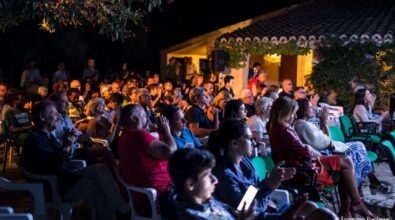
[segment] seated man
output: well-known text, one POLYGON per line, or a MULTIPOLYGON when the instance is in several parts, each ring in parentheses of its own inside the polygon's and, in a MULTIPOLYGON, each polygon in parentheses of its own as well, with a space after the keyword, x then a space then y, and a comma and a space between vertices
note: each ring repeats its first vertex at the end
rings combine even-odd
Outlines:
POLYGON ((176 105, 167 105, 162 108, 162 115, 166 117, 169 121, 171 132, 174 139, 176 143, 178 149, 185 148, 200 148, 203 146, 200 142, 186 125, 186 120, 184 119, 184 115, 180 108, 176 105))
POLYGON ((21 165, 30 172, 47 175, 55 175, 58 179, 60 193, 63 201, 72 201, 78 199, 91 199, 95 207, 96 215, 98 219, 108 220, 112 219, 116 209, 122 213, 129 211, 129 208, 118 191, 110 172, 107 168, 99 164, 91 166, 76 171, 68 164, 67 156, 76 138, 73 133, 67 134, 64 139, 62 146, 50 132, 56 128, 56 124, 59 119, 59 115, 53 102, 44 101, 34 104, 32 111, 32 119, 36 128, 30 134, 25 142, 25 147, 21 157, 21 165))
MULTIPOLYGON (((171 135, 169 125, 167 119, 163 117, 157 118, 157 129, 163 140, 159 140, 146 131, 145 128, 148 120, 144 109, 139 105, 133 103, 122 108, 121 113, 121 121, 123 129, 122 133, 119 139, 119 164, 121 173, 128 183, 136 186, 153 188, 157 190, 160 205, 163 207, 167 205, 167 196, 169 192, 169 186, 171 181, 167 169, 168 160, 170 156, 177 148, 175 143, 171 135)), ((137 197, 137 206, 143 209, 144 201, 141 197, 137 197)), ((166 211, 166 209, 161 210, 166 211)))
POLYGON ((203 137, 207 136, 219 126, 218 115, 218 110, 214 107, 213 113, 215 119, 214 123, 210 121, 206 114, 204 110, 207 106, 209 102, 209 98, 204 89, 204 88, 196 86, 191 90, 189 94, 189 98, 192 103, 192 107, 188 109, 185 117, 189 124, 189 127, 194 134, 198 137, 203 137))
POLYGON ((14 140, 16 144, 22 145, 28 136, 32 127, 32 123, 29 111, 23 107, 24 105, 23 97, 22 93, 16 92, 11 94, 10 100, 11 104, 11 108, 5 113, 5 119, 4 117, 5 122, 8 127, 9 136, 14 140))

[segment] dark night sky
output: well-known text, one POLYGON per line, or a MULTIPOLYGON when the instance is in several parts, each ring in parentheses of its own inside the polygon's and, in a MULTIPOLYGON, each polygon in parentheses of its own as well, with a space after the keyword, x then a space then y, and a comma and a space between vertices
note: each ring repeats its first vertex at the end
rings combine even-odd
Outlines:
POLYGON ((207 32, 248 19, 291 4, 298 0, 244 0, 240 1, 228 0, 174 0, 173 4, 164 4, 161 10, 156 9, 149 15, 145 21, 148 31, 136 30, 136 37, 123 42, 113 42, 109 39, 99 35, 97 31, 90 27, 84 27, 77 30, 72 28, 63 28, 57 29, 56 33, 52 34, 39 30, 38 22, 31 22, 25 23, 16 28, 9 29, 6 33, 0 33, 0 64, 7 76, 18 80, 27 60, 33 58, 37 61, 42 73, 47 73, 51 77, 56 68, 56 63, 60 60, 64 60, 68 68, 75 77, 79 77, 86 63, 87 58, 91 56, 97 60, 97 66, 102 73, 107 67, 117 70, 122 61, 127 61, 129 65, 140 71, 147 69, 159 71, 160 50, 183 41, 207 32))

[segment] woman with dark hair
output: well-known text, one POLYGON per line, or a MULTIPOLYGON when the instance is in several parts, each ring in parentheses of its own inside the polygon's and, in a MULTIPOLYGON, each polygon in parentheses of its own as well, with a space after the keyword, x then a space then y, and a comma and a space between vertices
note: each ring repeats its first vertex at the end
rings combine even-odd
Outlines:
POLYGON ((247 110, 245 107, 244 103, 240 100, 232 100, 226 103, 225 109, 224 120, 234 118, 245 120, 246 120, 247 116, 247 110))
POLYGON ((382 121, 389 116, 388 110, 379 116, 373 114, 372 111, 375 103, 376 97, 375 95, 371 93, 368 89, 360 89, 356 92, 352 111, 353 115, 355 119, 358 123, 361 122, 374 122, 380 125, 382 121))
MULTIPOLYGON (((332 156, 322 156, 320 152, 302 142, 295 131, 292 126, 298 107, 298 103, 289 97, 283 96, 276 100, 273 104, 269 120, 267 124, 267 130, 269 134, 273 160, 276 162, 285 161, 286 166, 307 166, 317 170, 319 172, 317 178, 318 186, 333 186, 338 183, 340 192, 341 202, 340 216, 351 217, 350 211, 357 213, 365 217, 376 217, 366 207, 363 203, 359 195, 356 185, 353 163, 350 157, 332 156)), ((292 181, 293 185, 298 186, 303 185, 304 181, 299 174, 292 181)))
POLYGON ((309 100, 305 98, 297 100, 298 106, 297 115, 297 119, 294 123, 294 129, 303 143, 309 145, 322 153, 330 155, 339 154, 350 156, 354 164, 356 183, 358 187, 367 175, 370 182, 370 188, 373 190, 378 190, 383 193, 388 193, 392 190, 380 182, 375 175, 372 169, 365 146, 362 142, 358 141, 346 142, 345 144, 338 141, 332 141, 329 131, 328 122, 328 112, 326 107, 322 108, 319 117, 321 129, 314 124, 308 121, 308 119, 315 116, 314 110, 309 100))
MULTIPOLYGON (((260 181, 256 172, 249 158, 251 156, 253 147, 256 144, 252 137, 252 134, 245 122, 239 119, 230 119, 223 122, 220 127, 217 138, 224 151, 224 155, 217 159, 218 163, 213 172, 218 179, 218 186, 215 190, 216 198, 226 203, 235 209, 240 202, 248 187, 252 185, 259 190, 255 198, 255 210, 258 214, 258 219, 265 219, 268 215, 268 210, 269 196, 280 184, 284 180, 291 179, 297 171, 293 168, 282 168, 283 161, 279 162, 265 180, 260 181)), ((294 219, 298 218, 309 219, 316 219, 319 217, 327 219, 331 219, 332 213, 328 210, 324 210, 320 209, 320 212, 314 211, 318 207, 310 202, 305 202, 299 207, 305 211, 296 212, 291 207, 280 217, 284 219, 294 219)))

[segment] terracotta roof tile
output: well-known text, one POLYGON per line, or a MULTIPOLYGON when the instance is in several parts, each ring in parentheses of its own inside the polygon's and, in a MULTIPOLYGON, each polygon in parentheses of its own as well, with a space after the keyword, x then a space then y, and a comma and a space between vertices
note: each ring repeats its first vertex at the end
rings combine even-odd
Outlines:
POLYGON ((264 19, 242 29, 222 35, 218 40, 225 41, 232 39, 244 40, 248 37, 252 39, 255 37, 262 39, 266 37, 277 40, 281 37, 285 37, 288 41, 290 37, 296 37, 299 41, 301 36, 310 37, 317 39, 321 36, 335 36, 339 37, 343 35, 345 41, 350 41, 353 35, 354 40, 373 39, 379 43, 391 41, 394 33, 395 35, 395 0, 319 0, 303 4, 289 11, 274 17, 264 19))

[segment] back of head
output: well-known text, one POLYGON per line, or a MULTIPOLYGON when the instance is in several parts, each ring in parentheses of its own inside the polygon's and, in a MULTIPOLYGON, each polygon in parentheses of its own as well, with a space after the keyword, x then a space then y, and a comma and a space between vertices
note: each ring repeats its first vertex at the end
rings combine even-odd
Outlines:
POLYGON ((198 180, 198 175, 202 172, 207 169, 212 169, 215 165, 215 158, 210 152, 203 150, 192 148, 187 148, 181 149, 173 153, 169 160, 168 169, 171 178, 178 194, 184 194, 184 189, 185 181, 190 178, 196 181, 198 180))
POLYGON ((123 96, 119 93, 113 93, 110 97, 109 101, 111 102, 118 103, 116 104, 120 105, 122 104, 124 100, 123 96))
POLYGON ((224 78, 224 84, 225 84, 229 83, 233 78, 234 80, 234 77, 230 75, 226 75, 224 78))
POLYGON ((46 112, 49 106, 54 106, 56 109, 56 105, 51 101, 45 100, 46 101, 41 101, 37 102, 33 105, 32 110, 31 117, 32 115, 32 120, 35 126, 39 128, 43 127, 43 126, 45 122, 41 120, 41 119, 40 115, 46 112))
POLYGON ((255 109, 257 112, 260 111, 260 107, 263 106, 272 105, 273 101, 274 100, 268 97, 262 97, 258 99, 257 99, 254 104, 255 109))
POLYGON ((170 104, 172 105, 165 105, 163 106, 161 111, 161 115, 165 116, 169 121, 171 123, 173 119, 173 114, 181 109, 177 106, 179 105, 170 104))
MULTIPOLYGON (((231 140, 237 139, 241 137, 244 133, 247 127, 247 124, 242 120, 236 118, 232 118, 224 121, 220 126, 218 130, 217 137, 218 143, 217 141, 218 146, 217 149, 221 148, 225 150, 225 152, 226 152, 229 146, 231 140)), ((218 155, 218 152, 212 152, 216 155, 218 155)))
POLYGON ((134 126, 133 123, 130 118, 131 118, 131 115, 135 115, 141 111, 144 111, 142 107, 138 104, 129 104, 123 107, 122 106, 120 117, 121 126, 126 129, 130 128, 134 126))
POLYGON ((97 112, 97 108, 100 104, 105 105, 105 100, 99 97, 95 97, 95 98, 90 99, 88 103, 86 105, 84 109, 84 114, 88 116, 92 116, 96 114, 97 112))
POLYGON ((296 100, 298 104, 298 109, 296 113, 298 119, 305 119, 307 117, 310 107, 310 101, 306 98, 302 99, 300 99, 296 100))
POLYGON ((225 109, 224 119, 228 119, 237 117, 237 113, 239 110, 239 109, 243 104, 244 103, 240 100, 231 100, 226 104, 225 109))
POLYGON ((252 96, 252 93, 250 89, 244 89, 242 90, 241 90, 240 94, 240 98, 249 98, 247 97, 252 96))
POLYGON ((192 89, 191 90, 189 93, 189 98, 192 103, 196 103, 196 99, 202 96, 205 92, 204 88, 197 86, 192 89))

